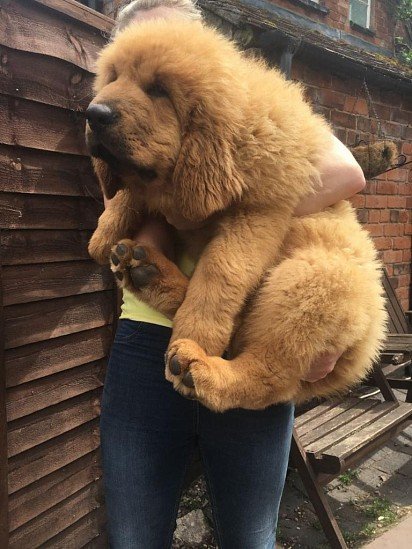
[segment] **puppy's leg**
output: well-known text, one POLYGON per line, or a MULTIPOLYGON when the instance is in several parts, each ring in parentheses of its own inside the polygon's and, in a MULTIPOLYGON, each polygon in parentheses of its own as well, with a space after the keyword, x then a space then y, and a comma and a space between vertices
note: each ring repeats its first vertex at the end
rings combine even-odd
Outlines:
POLYGON ((120 190, 107 205, 105 210, 99 218, 98 225, 90 240, 88 250, 91 257, 100 264, 105 264, 109 263, 109 257, 112 246, 122 238, 128 237, 137 230, 142 220, 141 213, 137 210, 137 206, 134 202, 134 198, 128 190, 120 190))
POLYGON ((183 275, 176 265, 166 258, 163 254, 152 247, 144 245, 129 239, 124 239, 112 247, 110 258, 112 270, 116 276, 119 287, 126 288, 133 293, 141 300, 168 317, 172 319, 184 299, 189 281, 187 277, 183 275))
POLYGON ((174 322, 172 341, 179 339, 191 339, 200 345, 208 354, 221 355, 227 347, 233 333, 235 320, 243 307, 248 295, 257 286, 265 271, 274 262, 289 224, 290 216, 288 211, 274 213, 266 211, 262 213, 256 212, 236 215, 222 220, 214 237, 208 244, 202 254, 191 279, 184 302, 177 312, 174 322))
POLYGON ((313 396, 326 396, 345 389, 365 376, 377 355, 384 332, 385 316, 383 300, 380 296, 379 270, 377 264, 359 265, 357 258, 348 257, 343 253, 330 253, 321 248, 302 251, 272 270, 256 297, 236 337, 233 361, 209 356, 191 340, 178 340, 172 343, 169 352, 170 371, 165 372, 179 392, 197 398, 205 405, 217 412, 238 407, 257 409, 292 399, 300 401, 313 396), (314 383, 302 382, 314 361, 324 352, 344 352, 333 372, 324 379, 314 383))

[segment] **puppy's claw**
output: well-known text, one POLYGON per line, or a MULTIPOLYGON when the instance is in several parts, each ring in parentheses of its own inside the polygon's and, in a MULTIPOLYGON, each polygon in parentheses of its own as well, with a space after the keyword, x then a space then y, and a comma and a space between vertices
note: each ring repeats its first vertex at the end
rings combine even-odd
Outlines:
POLYGON ((120 262, 119 258, 113 253, 111 255, 111 262, 114 264, 112 265, 118 266, 120 262))
POLYGON ((182 383, 187 387, 190 388, 194 388, 195 386, 194 382, 193 377, 190 371, 188 371, 183 375, 182 379, 182 383))
POLYGON ((170 372, 174 375, 179 375, 181 372, 181 366, 178 358, 176 355, 172 357, 169 364, 169 368, 170 372))

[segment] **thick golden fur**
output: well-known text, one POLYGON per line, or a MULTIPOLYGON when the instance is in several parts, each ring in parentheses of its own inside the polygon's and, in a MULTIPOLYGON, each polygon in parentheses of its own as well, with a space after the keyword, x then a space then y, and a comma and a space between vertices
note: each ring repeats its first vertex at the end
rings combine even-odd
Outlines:
MULTIPOLYGON (((181 306, 177 309, 165 376, 185 395, 193 395, 215 411, 236 407, 259 408, 290 399, 298 400, 340 392, 366 375, 377 354, 383 337, 385 317, 376 252, 366 232, 362 230, 350 205, 343 202, 319 214, 296 219, 291 216, 300 199, 320 184, 319 163, 330 142, 330 129, 322 118, 312 112, 297 84, 286 81, 278 71, 243 56, 229 41, 199 23, 155 21, 126 29, 103 52, 99 60, 95 102, 113 105, 119 115, 115 123, 97 137, 119 162, 93 160, 105 194, 113 199, 90 242, 90 255, 104 263, 120 239, 130 237, 147 211, 169 217, 177 211, 201 227, 178 235, 199 259, 181 306), (344 352, 331 375, 316 383, 301 382, 313 360, 323 352, 338 350, 344 352), (218 358, 230 347, 231 361, 218 358)), ((170 267, 165 258, 147 290, 135 290, 142 299, 158 305, 172 317, 178 298, 169 309, 165 301, 168 291, 163 284, 170 267)), ((130 271, 124 261, 120 264, 123 286, 130 286, 130 271)), ((133 245, 126 240, 127 257, 133 258, 133 245)), ((182 275, 179 293, 188 284, 182 275)), ((96 138, 89 131, 88 142, 96 138)))

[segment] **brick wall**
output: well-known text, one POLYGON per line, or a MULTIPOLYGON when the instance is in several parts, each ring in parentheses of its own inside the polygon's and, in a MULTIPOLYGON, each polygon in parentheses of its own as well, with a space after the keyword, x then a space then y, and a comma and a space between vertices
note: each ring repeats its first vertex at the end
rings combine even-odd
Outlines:
MULTIPOLYGON (((283 8, 334 28, 342 30, 371 43, 389 50, 393 52, 394 21, 392 17, 393 13, 393 9, 391 9, 391 3, 386 0, 373 0, 371 10, 371 29, 375 32, 373 36, 355 28, 351 28, 349 20, 349 8, 350 0, 320 0, 319 4, 324 6, 329 10, 329 14, 323 14, 314 10, 298 0, 268 0, 272 3, 283 8)), ((397 28, 397 35, 403 35, 402 28, 397 28)))
MULTIPOLYGON (((358 217, 371 234, 386 266, 389 275, 404 309, 410 309, 412 221, 411 215, 412 205, 412 172, 411 165, 392 171, 368 182, 364 191, 353 198, 352 203, 358 210, 358 217)), ((358 137, 367 141, 372 141, 377 138, 378 123, 368 107, 361 81, 324 71, 319 67, 309 66, 296 59, 293 65, 292 77, 304 83, 307 87, 307 93, 317 111, 323 114, 332 124, 337 137, 348 145, 353 145, 358 137)), ((412 98, 389 89, 369 87, 374 106, 386 136, 398 145, 398 150, 407 156, 407 160, 412 160, 412 98)))

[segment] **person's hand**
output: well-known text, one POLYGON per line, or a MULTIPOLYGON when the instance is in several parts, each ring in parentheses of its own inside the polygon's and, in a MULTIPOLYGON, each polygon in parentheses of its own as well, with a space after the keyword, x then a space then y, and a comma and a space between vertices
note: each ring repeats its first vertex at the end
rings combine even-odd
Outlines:
POLYGON ((310 370, 307 375, 303 380, 312 383, 325 378, 328 374, 332 372, 335 366, 337 361, 340 357, 342 353, 340 352, 333 353, 325 353, 319 356, 312 364, 310 370))

